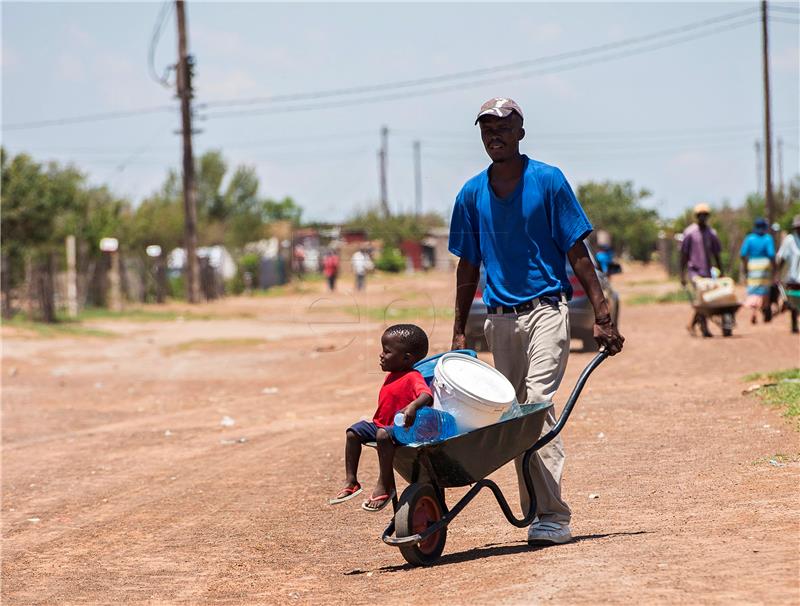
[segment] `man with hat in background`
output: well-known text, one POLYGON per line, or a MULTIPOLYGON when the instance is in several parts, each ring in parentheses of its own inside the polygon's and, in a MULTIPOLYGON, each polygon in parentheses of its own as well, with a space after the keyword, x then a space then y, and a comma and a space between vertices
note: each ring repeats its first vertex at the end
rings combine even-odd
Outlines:
POLYGON ((792 231, 783 239, 776 256, 778 273, 785 269, 785 274, 782 281, 788 298, 791 316, 791 332, 796 333, 800 332, 798 325, 798 316, 800 316, 800 214, 794 217, 791 225, 792 231))
MULTIPOLYGON (((464 349, 466 322, 480 276, 480 264, 485 267, 486 281, 483 297, 488 313, 484 328, 496 367, 515 387, 519 403, 551 402, 566 369, 570 343, 567 302, 573 294, 565 269, 568 258, 595 311, 594 337, 612 356, 622 350, 624 339, 616 329, 584 240, 593 229, 561 170, 520 154, 519 143, 525 135, 522 110, 511 98, 493 98, 483 104, 476 119, 484 147, 493 164, 465 183, 456 199, 450 227, 449 250, 460 258, 457 271, 453 349, 464 349)), ((571 512, 561 495, 561 479, 565 456, 560 436, 531 456, 530 468, 536 499, 536 516, 527 534, 530 545, 566 543, 572 539, 570 527, 571 512)), ((518 458, 516 462, 523 515, 528 513, 530 505, 518 458)), ((556 423, 552 406, 547 411, 544 433, 556 423)))
MULTIPOLYGON (((681 250, 681 284, 686 287, 688 274, 688 282, 697 277, 711 278, 712 260, 715 267, 721 271, 721 243, 714 229, 707 225, 711 210, 707 204, 702 203, 695 206, 694 211, 696 222, 684 229, 681 250)), ((707 337, 713 336, 708 328, 706 317, 699 312, 695 312, 688 327, 689 332, 694 334, 695 326, 700 325, 702 336, 707 337)))

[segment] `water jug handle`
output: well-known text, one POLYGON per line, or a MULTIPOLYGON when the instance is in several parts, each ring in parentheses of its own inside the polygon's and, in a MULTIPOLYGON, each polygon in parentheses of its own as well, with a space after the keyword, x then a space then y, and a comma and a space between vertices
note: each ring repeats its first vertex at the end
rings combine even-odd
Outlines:
POLYGON ((437 378, 434 378, 434 385, 440 389, 444 391, 449 395, 453 395, 454 393, 453 389, 448 385, 442 382, 437 378))

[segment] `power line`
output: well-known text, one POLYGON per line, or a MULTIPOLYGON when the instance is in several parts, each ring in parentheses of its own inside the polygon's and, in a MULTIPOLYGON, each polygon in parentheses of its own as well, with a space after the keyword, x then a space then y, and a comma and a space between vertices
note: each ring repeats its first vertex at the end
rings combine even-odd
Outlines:
MULTIPOLYGON (((502 65, 386 84, 361 86, 332 90, 235 100, 223 100, 197 104, 196 108, 231 107, 236 105, 273 103, 281 101, 311 99, 357 94, 372 91, 393 90, 464 78, 484 74, 495 74, 499 71, 519 70, 540 63, 549 63, 611 50, 679 33, 683 33, 754 14, 759 10, 754 7, 720 16, 627 39, 548 56, 502 65)), ((364 102, 385 101, 439 93, 491 83, 529 77, 535 75, 555 72, 627 56, 631 53, 604 56, 598 60, 579 62, 562 66, 557 66, 553 69, 528 72, 518 75, 498 76, 447 87, 437 87, 402 95, 386 95, 334 103, 305 105, 269 110, 270 112, 305 111, 345 106, 364 102)), ((3 125, 2 130, 7 131, 73 124, 131 117, 174 110, 173 106, 161 106, 121 111, 90 114, 78 116, 3 125)), ((665 45, 653 45, 634 50, 633 54, 649 51, 743 26, 751 22, 744 21, 691 36, 686 36, 670 41, 665 45)), ((251 113, 213 112, 209 117, 224 117, 232 115, 254 115, 266 111, 258 111, 251 113)))
MULTIPOLYGON (((566 139, 594 139, 647 138, 680 137, 690 135, 704 135, 717 136, 729 133, 734 134, 761 130, 762 126, 728 125, 727 126, 695 127, 672 129, 643 129, 631 130, 554 132, 538 131, 532 126, 525 127, 530 137, 536 140, 551 138, 560 141, 566 139)), ((442 131, 416 131, 397 129, 392 132, 399 137, 444 143, 448 140, 468 140, 473 142, 477 135, 464 132, 442 131)), ((782 128, 789 128, 800 124, 798 120, 779 121, 775 124, 782 128)))
POLYGON ((800 20, 794 19, 790 19, 773 16, 769 16, 768 21, 771 23, 775 23, 775 22, 793 25, 800 25, 800 20))
MULTIPOLYGON (((538 131, 529 125, 525 142, 546 143, 550 142, 599 145, 609 142, 623 142, 631 140, 635 143, 651 141, 669 141, 681 139, 725 138, 760 134, 762 127, 753 125, 723 125, 672 129, 654 129, 599 131, 538 131)), ((338 144, 342 142, 374 137, 374 131, 348 131, 338 133, 329 133, 299 137, 220 142, 207 149, 237 150, 246 149, 267 149, 277 147, 306 147, 309 142, 318 142, 320 153, 338 153, 341 148, 338 144), (329 144, 335 144, 333 149, 324 148, 329 144)), ((143 153, 147 151, 174 151, 175 145, 147 145, 137 151, 121 150, 118 146, 92 147, 25 147, 24 151, 45 151, 55 154, 74 154, 80 156, 128 157, 132 153, 143 153)), ((475 133, 452 131, 421 131, 393 129, 392 134, 396 137, 411 141, 418 140, 437 147, 477 141, 475 133)), ((798 120, 775 121, 775 127, 783 132, 785 137, 797 136, 798 120)), ((280 153, 291 153, 297 150, 288 149, 280 153)))
POLYGON ((171 12, 174 4, 168 0, 163 3, 163 4, 156 21, 148 50, 148 70, 151 78, 156 82, 166 88, 170 88, 170 84, 168 80, 168 74, 176 67, 170 64, 164 71, 163 75, 159 75, 155 67, 155 54, 161 34, 167 18, 171 12))
POLYGON ((800 14, 800 8, 792 6, 783 6, 779 4, 774 3, 770 3, 769 8, 769 12, 776 11, 780 11, 795 14, 800 14))
POLYGON ((162 113, 170 111, 175 111, 176 106, 153 106, 149 107, 120 111, 89 114, 63 118, 34 121, 3 125, 2 130, 6 131, 19 130, 80 123, 101 121, 132 117, 149 114, 162 113))
POLYGON ((556 73, 612 60, 619 59, 672 46, 692 40, 727 31, 755 23, 758 19, 750 18, 749 19, 719 27, 712 30, 688 35, 671 40, 600 57, 552 67, 527 71, 520 73, 482 79, 449 85, 419 90, 333 101, 324 103, 296 105, 249 110, 234 110, 208 113, 207 118, 236 117, 319 110, 350 106, 359 104, 398 100, 455 91, 482 85, 523 79, 535 76, 556 73))
POLYGON ((759 9, 750 8, 712 18, 614 42, 591 46, 581 49, 500 65, 389 83, 359 86, 303 93, 298 93, 225 100, 210 101, 203 104, 203 108, 226 107, 267 104, 288 101, 302 101, 407 88, 430 84, 439 84, 445 81, 457 80, 483 75, 492 75, 502 71, 514 71, 524 69, 536 64, 556 62, 615 49, 701 28, 749 15, 754 15, 759 9))

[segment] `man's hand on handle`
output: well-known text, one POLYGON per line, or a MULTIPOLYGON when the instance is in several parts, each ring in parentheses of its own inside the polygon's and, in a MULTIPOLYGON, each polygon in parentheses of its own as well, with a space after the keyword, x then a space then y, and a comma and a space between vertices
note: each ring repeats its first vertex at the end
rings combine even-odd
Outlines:
POLYGON ((593 329, 593 335, 595 340, 600 347, 606 349, 612 356, 618 353, 622 350, 625 339, 619 332, 611 317, 607 316, 596 319, 593 329))

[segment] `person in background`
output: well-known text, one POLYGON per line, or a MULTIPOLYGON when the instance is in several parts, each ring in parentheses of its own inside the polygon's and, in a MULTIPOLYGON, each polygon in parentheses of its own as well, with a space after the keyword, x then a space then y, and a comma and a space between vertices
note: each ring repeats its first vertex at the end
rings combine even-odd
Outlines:
POLYGON ((761 217, 755 220, 753 231, 745 237, 740 250, 740 254, 747 282, 747 297, 745 301, 745 306, 751 308, 751 323, 756 325, 758 312, 762 312, 765 322, 769 322, 772 316, 769 298, 770 290, 775 274, 775 251, 773 238, 768 232, 768 222, 761 217))
MULTIPOLYGON (((683 239, 681 247, 681 283, 684 287, 696 277, 711 277, 712 261, 721 273, 721 243, 714 229, 707 225, 711 210, 707 204, 702 203, 695 206, 694 211, 696 222, 686 228, 683 233, 683 239)), ((687 327, 690 333, 694 335, 695 327, 699 325, 704 338, 713 336, 708 328, 706 317, 698 312, 694 312, 691 322, 687 327)))
POLYGON ((609 244, 601 244, 596 254, 596 258, 601 270, 604 273, 608 274, 609 268, 613 261, 614 255, 613 250, 609 244))
POLYGON ((323 272, 327 280, 329 289, 332 293, 335 290, 335 286, 339 270, 339 257, 335 250, 328 250, 325 255, 323 262, 323 272))
POLYGON ((788 296, 794 300, 789 305, 791 316, 791 329, 792 333, 800 332, 798 325, 798 316, 800 316, 800 294, 794 295, 789 293, 794 292, 800 293, 800 213, 793 218, 792 225, 792 231, 783 239, 776 256, 777 263, 776 268, 778 273, 785 270, 785 274, 782 280, 788 296))
POLYGON ((614 252, 612 247, 610 234, 604 230, 597 230, 596 235, 597 251, 595 255, 596 260, 602 272, 608 274, 609 268, 614 258, 614 252))
POLYGON ((305 263, 306 255, 304 246, 302 244, 298 244, 294 247, 293 252, 294 270, 296 274, 302 276, 305 272, 305 263))
POLYGON ((358 249, 353 255, 351 259, 351 263, 355 277, 355 287, 358 292, 365 288, 365 281, 367 272, 372 268, 372 263, 367 253, 364 249, 358 249))

